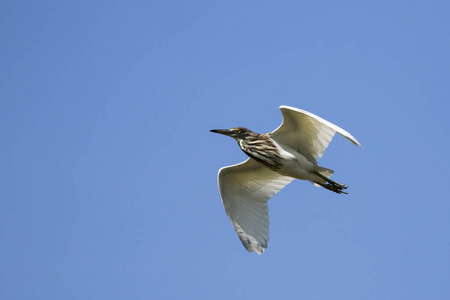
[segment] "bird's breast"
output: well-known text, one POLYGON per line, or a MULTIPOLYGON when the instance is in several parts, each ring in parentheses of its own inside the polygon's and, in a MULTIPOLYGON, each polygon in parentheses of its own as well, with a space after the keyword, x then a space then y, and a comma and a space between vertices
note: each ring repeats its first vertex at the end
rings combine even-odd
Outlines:
POLYGON ((283 163, 283 159, 279 151, 278 147, 274 144, 272 140, 267 138, 267 139, 241 140, 238 141, 240 147, 243 152, 250 157, 254 159, 258 162, 271 169, 275 171, 281 168, 283 163))

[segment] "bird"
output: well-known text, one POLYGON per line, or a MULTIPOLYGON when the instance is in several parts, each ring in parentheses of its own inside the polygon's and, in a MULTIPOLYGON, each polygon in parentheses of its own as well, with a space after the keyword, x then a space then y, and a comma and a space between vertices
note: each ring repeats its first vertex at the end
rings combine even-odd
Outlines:
POLYGON ((336 132, 361 149, 361 144, 349 133, 343 129, 307 111, 284 105, 280 108, 283 118, 282 124, 274 131, 264 134, 258 134, 244 127, 236 127, 229 129, 212 129, 211 132, 228 136, 236 140, 240 148, 249 158, 241 163, 221 168, 218 173, 218 186, 223 206, 240 240, 248 252, 255 252, 261 255, 267 247, 269 239, 269 220, 268 201, 294 179, 307 180, 315 185, 339 194, 346 194, 347 186, 338 183, 328 178, 335 172, 331 169, 319 166, 317 160, 321 158, 336 132))

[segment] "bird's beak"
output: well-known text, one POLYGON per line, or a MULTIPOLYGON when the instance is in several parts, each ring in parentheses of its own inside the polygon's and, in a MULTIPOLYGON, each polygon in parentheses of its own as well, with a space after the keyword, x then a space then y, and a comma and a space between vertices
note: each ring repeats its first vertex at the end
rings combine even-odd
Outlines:
POLYGON ((221 134, 228 136, 230 136, 233 132, 231 130, 227 129, 212 129, 214 130, 210 130, 210 132, 221 134))

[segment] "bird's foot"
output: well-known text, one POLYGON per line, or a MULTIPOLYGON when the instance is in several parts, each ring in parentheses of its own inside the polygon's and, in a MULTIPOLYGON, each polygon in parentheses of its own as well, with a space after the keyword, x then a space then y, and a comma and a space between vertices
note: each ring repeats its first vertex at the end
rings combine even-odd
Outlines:
POLYGON ((334 182, 335 183, 329 183, 321 184, 319 183, 321 186, 329 190, 339 194, 349 194, 343 190, 348 189, 348 187, 344 185, 338 184, 334 182))

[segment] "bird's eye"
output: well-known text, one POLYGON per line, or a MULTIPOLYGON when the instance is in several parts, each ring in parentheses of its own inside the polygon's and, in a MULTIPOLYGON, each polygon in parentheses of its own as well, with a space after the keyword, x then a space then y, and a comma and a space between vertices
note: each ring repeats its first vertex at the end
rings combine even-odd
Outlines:
POLYGON ((241 131, 240 129, 236 129, 235 131, 238 135, 239 133, 240 135, 241 131))

